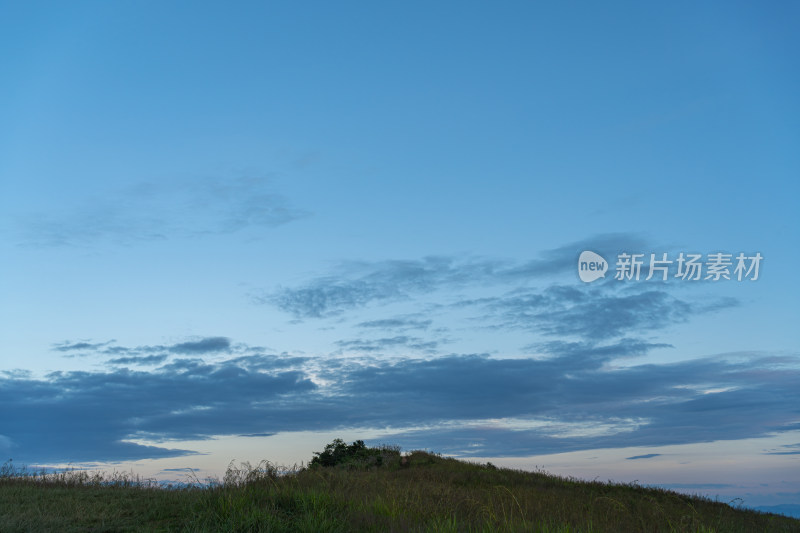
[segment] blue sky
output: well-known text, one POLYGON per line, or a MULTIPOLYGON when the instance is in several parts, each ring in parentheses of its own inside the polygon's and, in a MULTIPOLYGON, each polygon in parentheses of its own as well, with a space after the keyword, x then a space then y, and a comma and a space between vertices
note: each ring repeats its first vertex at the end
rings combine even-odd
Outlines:
POLYGON ((800 502, 800 371, 796 267, 800 263, 797 177, 800 170, 800 75, 796 69, 800 10, 794 3, 549 4, 300 2, 236 3, 77 2, 0 4, 0 258, 0 455, 26 463, 120 465, 163 476, 181 467, 219 473, 231 459, 306 460, 334 437, 358 438, 585 477, 640 481, 762 504, 800 502), (614 263, 620 253, 762 254, 759 280, 615 280, 614 263), (598 252, 611 264, 607 277, 588 284, 578 279, 577 258, 584 249, 598 252))

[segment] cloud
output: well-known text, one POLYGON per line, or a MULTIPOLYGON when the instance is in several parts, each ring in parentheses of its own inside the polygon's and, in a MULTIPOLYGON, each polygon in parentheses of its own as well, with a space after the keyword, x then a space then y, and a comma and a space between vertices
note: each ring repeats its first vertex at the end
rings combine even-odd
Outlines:
POLYGON ((243 356, 234 358, 227 360, 228 364, 245 365, 252 370, 257 371, 272 371, 280 369, 293 368, 300 368, 313 361, 312 358, 304 357, 290 356, 285 353, 277 356, 264 354, 243 356))
POLYGON ((363 322, 356 324, 357 327, 364 328, 378 328, 386 330, 392 329, 397 330, 422 329, 423 330, 428 329, 432 323, 431 319, 423 320, 404 317, 400 318, 382 319, 363 322))
MULTIPOLYGON (((75 355, 71 352, 84 352, 79 355, 86 356, 91 354, 98 355, 120 356, 108 360, 107 363, 115 365, 130 364, 157 364, 165 361, 169 354, 190 355, 199 355, 223 352, 232 353, 242 351, 239 347, 232 346, 230 340, 226 337, 207 337, 169 345, 147 345, 132 347, 114 345, 114 340, 97 343, 86 341, 75 343, 68 341, 54 344, 53 349, 60 352, 65 352, 68 357, 75 355)), ((252 352, 253 348, 247 347, 252 352)))
POLYGON ((583 367, 568 360, 494 359, 483 356, 455 356, 426 361, 412 360, 353 370, 347 377, 347 390, 364 405, 369 405, 379 427, 424 425, 423 429, 399 432, 391 437, 402 445, 470 455, 517 455, 559 452, 604 447, 649 446, 768 436, 798 415, 792 399, 800 394, 791 383, 800 376, 797 357, 779 368, 769 361, 754 359, 740 364, 721 359, 707 359, 664 365, 644 365, 618 369, 583 367), (724 392, 707 392, 728 387, 724 392), (496 422, 510 419, 508 424, 496 422))
POLYGON ((14 379, 26 379, 32 377, 32 371, 25 369, 11 369, 9 370, 4 370, 0 371, 0 374, 2 374, 9 378, 14 379))
POLYGON ((273 305, 297 318, 320 318, 340 315, 347 310, 378 302, 396 301, 446 288, 458 288, 499 284, 525 284, 529 281, 559 274, 574 273, 580 251, 589 246, 606 253, 643 245, 641 239, 627 234, 606 234, 573 243, 541 253, 539 258, 523 263, 483 259, 463 259, 445 256, 432 256, 417 260, 397 260, 368 263, 351 262, 340 265, 336 273, 314 279, 301 286, 258 293, 253 295, 255 302, 273 305))
POLYGON ((240 177, 236 178, 201 178, 193 180, 141 183, 123 190, 106 192, 103 196, 86 197, 74 204, 40 213, 30 213, 19 218, 18 222, 22 244, 41 247, 58 246, 89 246, 103 242, 128 245, 146 241, 236 233, 247 229, 272 228, 308 215, 290 206, 286 199, 272 190, 271 179, 263 177, 240 177))
POLYGON ((277 291, 256 296, 256 301, 274 305, 298 318, 318 318, 337 315, 348 309, 359 307, 376 301, 406 299, 412 294, 433 290, 442 285, 456 286, 469 283, 491 271, 497 266, 494 262, 475 262, 459 263, 451 257, 428 257, 417 261, 388 261, 366 265, 357 263, 347 264, 341 268, 347 272, 340 276, 329 276, 318 278, 299 288, 282 288, 277 291))
POLYGON ((389 338, 383 338, 368 340, 361 339, 337 341, 335 344, 341 348, 348 351, 377 352, 381 352, 389 349, 404 348, 410 350, 432 353, 436 352, 439 342, 437 341, 426 341, 418 337, 411 337, 403 335, 389 338))
MULTIPOLYGON (((216 435, 251 435, 346 428, 386 428, 393 432, 384 438, 408 448, 428 447, 440 452, 474 456, 519 456, 614 447, 655 446, 753 438, 793 430, 800 414, 800 357, 742 353, 670 363, 616 367, 608 363, 621 354, 640 354, 657 345, 625 337, 613 343, 545 343, 538 358, 502 358, 479 354, 455 354, 427 359, 402 357, 390 361, 362 357, 312 358, 251 352, 261 350, 231 342, 232 358, 210 362, 196 358, 174 356, 147 370, 112 367, 103 371, 53 372, 42 379, 23 374, 7 374, 0 378, 0 426, 16 461, 99 461, 171 456, 194 453, 169 442, 210 438, 216 435)), ((415 340, 410 338, 388 342, 400 347, 415 340)), ((797 451, 793 445, 773 451, 780 453, 797 451)))
POLYGON ((131 356, 115 358, 108 360, 106 364, 113 365, 143 365, 141 366, 150 365, 154 365, 163 363, 167 359, 167 355, 161 354, 163 355, 137 356, 131 356))
POLYGON ((62 352, 83 351, 96 351, 115 341, 114 340, 102 343, 92 343, 84 341, 78 342, 64 341, 53 345, 53 350, 62 352))
POLYGON ((525 348, 536 352, 573 361, 578 361, 582 364, 592 361, 603 363, 615 359, 632 357, 644 355, 653 349, 662 348, 673 348, 672 344, 646 342, 639 339, 626 337, 610 344, 605 344, 589 341, 576 342, 560 341, 552 341, 530 345, 525 348))
POLYGON ((627 459, 625 460, 630 460, 647 459, 661 456, 663 454, 658 454, 652 453, 654 454, 649 454, 639 455, 625 458, 627 459))
POLYGON ((229 350, 231 345, 230 340, 225 337, 207 337, 198 341, 186 342, 174 345, 169 348, 169 352, 181 354, 199 354, 216 352, 229 350))
POLYGON ((498 328, 530 330, 552 336, 605 340, 630 334, 660 329, 674 324, 686 322, 691 316, 718 311, 738 305, 738 301, 732 298, 723 298, 708 302, 695 303, 677 298, 664 290, 650 289, 646 284, 639 288, 618 289, 610 285, 589 286, 585 285, 553 285, 543 290, 517 290, 503 296, 462 301, 454 305, 461 307, 480 307, 485 312, 477 319, 498 328))
MULTIPOLYGON (((415 299, 418 305, 438 290, 436 307, 449 309, 457 314, 473 313, 472 319, 483 328, 529 331, 538 335, 595 342, 642 335, 684 322, 698 315, 718 312, 740 305, 736 298, 687 297, 676 292, 676 285, 658 281, 630 283, 609 279, 593 284, 579 283, 576 273, 577 258, 582 249, 593 249, 608 255, 623 250, 642 249, 643 241, 637 237, 623 234, 607 234, 580 241, 541 253, 539 258, 523 263, 496 260, 447 257, 428 257, 418 260, 342 264, 333 274, 314 279, 297 287, 285 287, 253 296, 257 302, 271 304, 299 319, 334 317, 365 306, 415 299), (570 283, 558 283, 551 277, 569 275, 570 283), (486 288, 492 288, 497 295, 486 296, 486 288)), ((426 330, 433 321, 418 314, 358 322, 355 327, 391 330, 398 334, 411 329, 426 330)))
POLYGON ((588 250, 593 251, 607 258, 615 256, 624 251, 641 250, 646 248, 647 244, 644 238, 638 235, 629 233, 606 233, 597 235, 542 252, 538 258, 507 270, 505 275, 512 278, 525 278, 536 277, 574 271, 581 251, 588 250))
POLYGON ((765 454, 770 455, 800 455, 800 443, 795 444, 785 445, 777 450, 766 451, 765 454))
MULTIPOLYGON (((0 402, 6 407, 0 415, 0 425, 15 444, 10 452, 37 461, 85 461, 118 460, 184 455, 194 452, 169 446, 148 446, 134 442, 138 438, 156 437, 161 440, 207 438, 215 434, 234 434, 248 432, 265 432, 272 426, 270 410, 288 398, 304 399, 317 388, 302 371, 278 370, 268 373, 260 370, 268 356, 251 356, 209 365, 197 359, 178 359, 148 372, 123 369, 93 372, 53 372, 44 379, 0 379, 0 402)), ((292 407, 281 410, 287 418, 292 407)))

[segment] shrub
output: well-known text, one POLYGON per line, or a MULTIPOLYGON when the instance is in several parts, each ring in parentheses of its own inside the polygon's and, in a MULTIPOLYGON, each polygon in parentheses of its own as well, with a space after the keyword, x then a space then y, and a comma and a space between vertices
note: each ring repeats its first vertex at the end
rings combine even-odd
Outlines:
POLYGON ((339 438, 326 445, 323 452, 314 452, 314 456, 310 462, 308 467, 329 467, 342 465, 352 467, 382 466, 391 463, 394 458, 399 462, 400 455, 399 448, 391 446, 367 447, 363 440, 358 440, 349 445, 339 438))

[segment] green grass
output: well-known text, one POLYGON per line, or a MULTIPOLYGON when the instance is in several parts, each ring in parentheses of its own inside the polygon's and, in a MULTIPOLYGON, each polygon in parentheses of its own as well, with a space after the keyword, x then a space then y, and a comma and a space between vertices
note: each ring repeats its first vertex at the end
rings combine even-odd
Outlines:
POLYGON ((539 472, 526 472, 470 463, 423 452, 412 452, 404 465, 397 450, 385 448, 378 454, 361 454, 358 460, 332 466, 281 471, 270 463, 231 465, 224 478, 210 486, 167 490, 150 481, 119 474, 108 476, 77 471, 56 474, 30 473, 9 466, 0 467, 0 532, 30 531, 186 531, 350 532, 354 531, 483 532, 508 531, 559 532, 739 532, 800 531, 800 520, 731 507, 724 503, 636 485, 580 481, 539 472))

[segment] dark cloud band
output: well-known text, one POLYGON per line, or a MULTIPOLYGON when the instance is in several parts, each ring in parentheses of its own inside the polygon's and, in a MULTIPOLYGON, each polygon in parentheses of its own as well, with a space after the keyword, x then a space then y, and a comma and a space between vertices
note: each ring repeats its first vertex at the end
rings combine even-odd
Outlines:
MULTIPOLYGON (((171 456, 193 452, 174 446, 143 446, 130 441, 139 437, 158 442, 209 438, 215 435, 271 434, 282 431, 329 430, 343 427, 396 428, 392 440, 402 445, 468 455, 527 455, 604 447, 651 446, 756 437, 794 429, 800 414, 800 356, 767 357, 757 354, 701 359, 678 363, 614 368, 599 364, 620 355, 647 349, 636 340, 627 340, 616 344, 560 346, 544 359, 493 358, 483 355, 454 355, 432 359, 402 359, 391 363, 372 360, 321 360, 274 355, 244 355, 213 363, 197 359, 177 358, 146 372, 122 368, 91 372, 55 372, 40 380, 23 373, 6 373, 0 380, 0 420, 2 453, 26 461, 92 461, 171 456)), ((795 448, 785 448, 774 453, 795 453, 795 448)))

